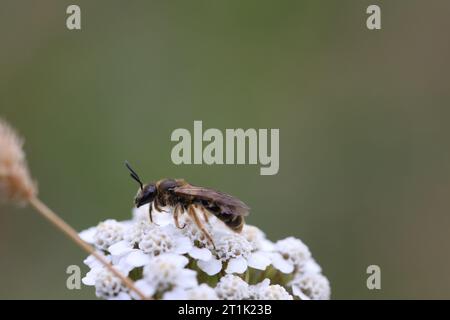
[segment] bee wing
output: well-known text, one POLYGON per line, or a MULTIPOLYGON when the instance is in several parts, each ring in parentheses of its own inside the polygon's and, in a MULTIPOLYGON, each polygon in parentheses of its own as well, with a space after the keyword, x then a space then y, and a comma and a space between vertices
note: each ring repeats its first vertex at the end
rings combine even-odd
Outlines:
POLYGON ((230 195, 221 192, 206 188, 202 187, 197 187, 189 184, 174 188, 174 192, 179 195, 187 195, 196 197, 202 200, 212 201, 221 206, 230 208, 235 215, 246 216, 249 214, 250 209, 245 203, 238 199, 230 195))

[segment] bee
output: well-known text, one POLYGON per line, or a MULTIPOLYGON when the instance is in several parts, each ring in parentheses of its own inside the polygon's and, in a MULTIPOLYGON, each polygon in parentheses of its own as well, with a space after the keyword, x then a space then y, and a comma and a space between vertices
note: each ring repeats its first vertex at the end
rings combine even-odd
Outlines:
POLYGON ((136 172, 132 169, 128 162, 124 162, 130 172, 130 176, 139 183, 140 187, 134 201, 137 208, 149 203, 149 218, 153 223, 152 210, 163 211, 161 207, 169 207, 172 211, 176 227, 182 229, 186 225, 180 226, 179 220, 179 216, 186 212, 212 245, 214 246, 213 240, 200 219, 199 212, 203 215, 204 220, 208 223, 208 215, 212 214, 222 221, 226 226, 237 233, 241 232, 244 224, 244 216, 248 216, 250 208, 242 201, 234 197, 224 193, 207 188, 194 186, 182 179, 163 179, 153 183, 143 184, 136 172))

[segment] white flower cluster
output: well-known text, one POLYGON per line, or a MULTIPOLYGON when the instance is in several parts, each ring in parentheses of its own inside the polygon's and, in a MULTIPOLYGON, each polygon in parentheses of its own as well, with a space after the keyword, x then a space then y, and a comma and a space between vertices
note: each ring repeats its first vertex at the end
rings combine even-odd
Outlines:
MULTIPOLYGON (((186 214, 180 216, 180 224, 183 228, 179 229, 175 225, 172 212, 153 212, 154 223, 149 222, 148 205, 133 210, 133 219, 125 221, 107 220, 80 233, 81 238, 91 244, 120 271, 135 281, 135 285, 146 295, 155 299, 198 300, 222 299, 289 300, 330 299, 330 286, 326 277, 322 275, 320 266, 314 261, 307 246, 298 239, 291 237, 273 243, 267 239, 264 233, 255 226, 245 225, 240 234, 231 231, 219 220, 212 216, 203 224, 214 240, 214 247, 186 214)), ((126 287, 93 257, 89 256, 84 262, 91 269, 82 280, 85 285, 94 286, 97 297, 107 299, 138 299, 138 297, 126 287)))

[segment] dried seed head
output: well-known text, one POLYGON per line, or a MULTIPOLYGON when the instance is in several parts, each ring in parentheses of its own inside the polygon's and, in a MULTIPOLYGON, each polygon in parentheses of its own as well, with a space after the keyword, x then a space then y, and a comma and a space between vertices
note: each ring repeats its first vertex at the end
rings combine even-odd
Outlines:
POLYGON ((25 154, 22 148, 23 144, 23 140, 18 136, 13 128, 7 123, 4 120, 0 119, 0 200, 7 201, 13 201, 21 204, 37 194, 37 189, 35 183, 31 180, 26 161, 25 154))

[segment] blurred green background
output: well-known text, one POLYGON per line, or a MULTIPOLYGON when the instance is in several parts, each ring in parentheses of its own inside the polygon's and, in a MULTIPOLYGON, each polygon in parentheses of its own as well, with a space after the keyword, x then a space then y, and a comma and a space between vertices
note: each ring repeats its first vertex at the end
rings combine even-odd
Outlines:
MULTIPOLYGON (((167 177, 182 177, 195 184, 209 186, 237 195, 253 208, 248 222, 262 228, 273 241, 291 235, 301 238, 309 247, 330 280, 333 298, 450 298, 449 256, 450 196, 450 123, 449 58, 450 2, 445 0, 345 1, 255 1, 62 1, 2 0, 0 6, 0 113, 26 137, 26 149, 33 174, 39 184, 41 197, 79 231, 108 218, 128 219, 136 187, 122 165, 127 158, 146 181, 167 177), (170 159, 170 133, 177 128, 192 128, 194 120, 203 120, 204 128, 280 128, 280 172, 274 176, 259 176, 259 166, 175 166, 170 159), (82 7, 82 31, 68 31, 65 26, 66 7, 74 2, 82 7), (370 31, 365 27, 366 7, 378 3, 382 9, 382 31, 370 31), (382 290, 370 292, 366 287, 366 267, 372 263, 382 267, 382 290)), ((81 263, 86 255, 28 208, 0 207, 0 298, 55 298, 66 299, 95 298, 93 287, 70 291, 66 289, 66 266, 81 263)))

